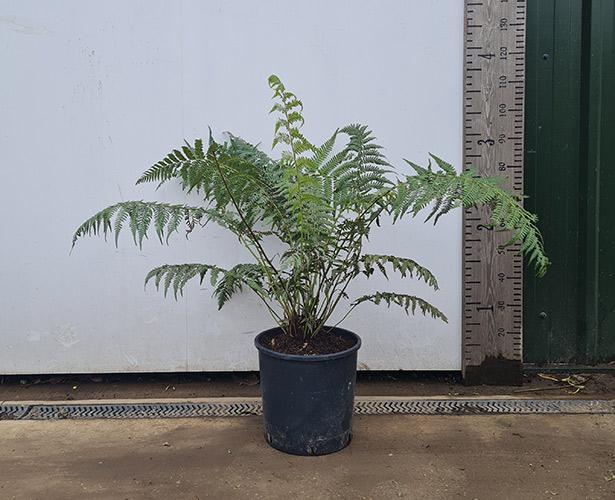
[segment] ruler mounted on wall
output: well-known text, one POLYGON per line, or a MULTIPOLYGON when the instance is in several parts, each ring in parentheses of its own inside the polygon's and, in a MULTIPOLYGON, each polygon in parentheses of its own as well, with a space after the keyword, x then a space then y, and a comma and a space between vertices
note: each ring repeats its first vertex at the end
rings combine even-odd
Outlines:
MULTIPOLYGON (((472 169, 482 176, 499 176, 503 178, 505 186, 518 195, 523 195, 523 154, 525 63, 525 32, 526 0, 465 0, 464 57, 464 169, 472 169)), ((523 259, 518 244, 506 246, 511 237, 510 233, 490 227, 488 208, 463 210, 462 369, 464 382, 471 385, 482 384, 521 385, 522 381, 522 360, 523 259)))

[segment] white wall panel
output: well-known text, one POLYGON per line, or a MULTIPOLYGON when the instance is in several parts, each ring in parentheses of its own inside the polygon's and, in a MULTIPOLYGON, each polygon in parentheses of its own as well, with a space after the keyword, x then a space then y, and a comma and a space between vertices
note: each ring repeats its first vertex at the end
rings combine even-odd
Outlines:
MULTIPOLYGON (((428 150, 461 165, 462 2, 455 0, 407 1, 312 0, 308 2, 234 0, 185 1, 0 1, 1 72, 0 85, 1 212, 0 281, 0 373, 42 373, 257 369, 257 358, 252 344, 254 334, 272 324, 262 306, 246 293, 218 312, 208 286, 191 285, 178 303, 142 286, 144 274, 158 264, 199 260, 229 266, 247 257, 231 237, 216 229, 174 238, 169 248, 149 240, 141 252, 124 236, 118 248, 99 239, 85 239, 68 255, 73 228, 94 212, 119 200, 140 199, 182 200, 177 188, 134 187, 136 176, 184 140, 206 135, 208 124, 218 133, 229 130, 251 141, 270 144, 273 119, 266 114, 271 104, 266 77, 274 71, 304 100, 307 136, 322 141, 337 127, 353 122, 369 123, 392 161, 400 165, 402 156, 424 163, 428 150)), ((417 220, 379 229, 369 245, 371 250, 413 257, 433 269, 442 284, 437 295, 418 283, 374 280, 357 283, 354 292, 379 289, 412 290, 431 300, 451 318, 448 324, 382 307, 363 305, 344 325, 362 335, 361 367, 373 369, 459 369, 460 361, 461 213, 454 213, 434 228, 417 220)))

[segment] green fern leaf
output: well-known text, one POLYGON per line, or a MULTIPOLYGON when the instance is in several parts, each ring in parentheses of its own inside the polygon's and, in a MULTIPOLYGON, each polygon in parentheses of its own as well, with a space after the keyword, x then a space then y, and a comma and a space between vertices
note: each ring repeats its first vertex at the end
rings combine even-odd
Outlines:
POLYGON ((409 295, 390 292, 377 292, 374 294, 361 296, 353 302, 353 305, 358 305, 364 302, 371 302, 377 305, 383 302, 389 307, 393 304, 397 305, 403 308, 407 314, 415 314, 417 308, 424 315, 429 315, 435 319, 439 319, 448 323, 446 316, 438 309, 426 301, 418 297, 409 295))
POLYGON ((102 233, 105 237, 110 233, 114 234, 116 246, 121 229, 128 221, 135 243, 140 246, 147 233, 150 226, 154 220, 155 230, 161 241, 163 232, 166 225, 167 233, 167 241, 170 234, 177 230, 182 221, 186 221, 188 225, 194 224, 203 218, 205 209, 185 205, 138 201, 129 201, 116 204, 106 208, 92 216, 79 226, 74 234, 72 244, 73 248, 78 239, 85 236, 95 235, 102 233))
POLYGON ((391 266, 393 270, 400 273, 403 278, 409 277, 411 278, 416 277, 424 282, 436 290, 438 290, 438 282, 434 275, 426 268, 420 265, 415 260, 388 255, 364 254, 360 260, 363 265, 363 272, 367 277, 372 276, 375 264, 386 277, 386 273, 385 264, 391 266))
POLYGON ((207 273, 210 272, 212 281, 215 281, 218 276, 226 271, 218 266, 205 264, 197 264, 193 263, 189 264, 164 265, 154 268, 146 275, 145 282, 145 286, 153 279, 157 290, 162 286, 165 297, 172 286, 175 299, 177 299, 179 295, 183 295, 183 290, 188 281, 197 276, 200 278, 200 283, 202 283, 207 273))

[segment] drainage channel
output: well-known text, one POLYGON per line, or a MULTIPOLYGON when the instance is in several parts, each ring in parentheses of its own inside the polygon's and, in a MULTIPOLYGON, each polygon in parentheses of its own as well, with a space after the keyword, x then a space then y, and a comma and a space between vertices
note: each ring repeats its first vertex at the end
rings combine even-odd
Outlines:
MULTIPOLYGON (((142 419, 165 418, 216 417, 232 417, 258 415, 262 413, 261 403, 257 399, 246 401, 190 402, 89 403, 85 404, 68 404, 64 403, 22 404, 16 403, 0 404, 0 420, 48 420, 71 419, 142 419)), ((615 400, 567 400, 469 399, 372 399, 366 398, 356 401, 354 410, 356 415, 414 414, 419 415, 467 415, 522 414, 604 414, 615 413, 615 400)))

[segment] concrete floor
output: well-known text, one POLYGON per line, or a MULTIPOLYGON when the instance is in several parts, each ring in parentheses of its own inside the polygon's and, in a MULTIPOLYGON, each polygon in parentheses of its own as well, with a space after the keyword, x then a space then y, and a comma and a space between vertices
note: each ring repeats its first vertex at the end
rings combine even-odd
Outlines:
POLYGON ((355 421, 355 438, 349 448, 339 453, 322 457, 298 457, 286 455, 269 448, 262 439, 259 417, 200 419, 60 421, 0 421, 0 499, 182 499, 301 498, 318 499, 341 498, 353 499, 404 498, 433 499, 463 498, 478 499, 615 499, 615 415, 433 416, 358 416, 355 421))

